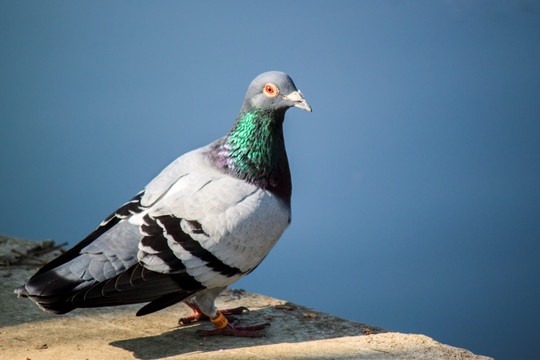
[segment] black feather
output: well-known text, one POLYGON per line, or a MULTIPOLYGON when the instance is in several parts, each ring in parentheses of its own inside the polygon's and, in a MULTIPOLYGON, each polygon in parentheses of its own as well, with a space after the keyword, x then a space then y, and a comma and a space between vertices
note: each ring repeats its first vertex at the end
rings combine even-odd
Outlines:
POLYGON ((136 316, 143 316, 163 309, 169 306, 171 306, 189 297, 195 293, 193 292, 180 292, 176 293, 170 293, 163 296, 159 298, 154 300, 137 311, 136 316))
POLYGON ((165 274, 154 272, 144 268, 141 264, 136 264, 120 274, 104 282, 96 283, 88 289, 83 290, 71 295, 70 303, 75 307, 80 308, 111 306, 140 303, 158 301, 148 309, 155 307, 156 310, 143 312, 146 314, 158 310, 182 300, 201 290, 205 287, 186 273, 178 274, 165 274), (162 300, 176 298, 177 300, 173 302, 169 302, 162 300), (157 310, 157 304, 160 304, 157 310))
MULTIPOLYGON (((168 235, 169 235, 186 250, 203 261, 205 261, 207 266, 211 268, 215 271, 223 275, 230 277, 244 273, 239 269, 228 265, 224 263, 210 252, 201 246, 201 244, 183 231, 180 225, 181 219, 174 216, 165 215, 156 217, 156 221, 162 225, 168 235)), ((190 221, 190 225, 192 225, 197 222, 190 221)), ((199 224, 200 232, 202 229, 199 224)), ((163 236, 163 238, 166 243, 166 239, 163 236)))

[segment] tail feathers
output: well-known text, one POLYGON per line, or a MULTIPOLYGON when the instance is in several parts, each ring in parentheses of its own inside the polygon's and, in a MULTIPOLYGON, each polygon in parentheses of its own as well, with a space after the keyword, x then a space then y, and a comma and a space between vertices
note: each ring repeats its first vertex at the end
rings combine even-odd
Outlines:
POLYGON ((30 294, 24 285, 15 289, 15 293, 18 297, 23 298, 28 298, 35 302, 38 306, 44 310, 57 314, 63 314, 68 312, 74 309, 75 307, 64 299, 60 297, 35 296, 30 294))
POLYGON ((62 275, 58 272, 54 271, 50 271, 45 273, 36 275, 31 278, 28 283, 16 289, 15 292, 19 297, 26 297, 37 303, 42 309, 57 314, 63 314, 72 310, 76 307, 69 302, 69 294, 79 291, 79 289, 92 285, 93 282, 73 278, 71 279, 66 275, 62 275))
POLYGON ((148 314, 179 302, 204 288, 199 282, 182 282, 181 277, 187 277, 187 274, 163 274, 151 271, 138 264, 136 264, 123 272, 103 282, 89 281, 74 281, 64 277, 53 271, 46 272, 32 279, 24 286, 20 287, 15 290, 19 297, 27 297, 36 302, 43 309, 58 314, 66 313, 76 308, 89 308, 151 302, 137 313, 138 316, 148 314), (54 285, 55 292, 50 290, 50 284, 54 285))
POLYGON ((17 296, 17 297, 22 298, 28 298, 29 294, 24 285, 15 289, 14 292, 17 296))

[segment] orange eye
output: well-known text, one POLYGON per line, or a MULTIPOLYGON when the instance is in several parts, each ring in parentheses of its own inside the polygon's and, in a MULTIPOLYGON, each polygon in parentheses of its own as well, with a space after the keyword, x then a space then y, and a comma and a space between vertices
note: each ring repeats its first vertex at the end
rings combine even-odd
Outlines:
POLYGON ((276 97, 279 93, 277 86, 271 83, 267 83, 264 87, 264 91, 263 89, 264 94, 268 97, 276 97))

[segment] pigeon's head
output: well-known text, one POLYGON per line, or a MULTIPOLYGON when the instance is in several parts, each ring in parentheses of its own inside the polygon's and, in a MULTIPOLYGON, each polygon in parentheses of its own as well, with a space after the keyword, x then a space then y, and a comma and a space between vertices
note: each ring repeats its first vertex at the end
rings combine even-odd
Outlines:
POLYGON ((295 86, 292 80, 286 73, 275 71, 271 71, 260 74, 252 81, 248 89, 243 106, 243 110, 252 110, 256 109, 261 110, 277 111, 281 110, 284 111, 289 108, 294 106, 305 110, 311 112, 311 107, 305 100, 302 94, 295 86))

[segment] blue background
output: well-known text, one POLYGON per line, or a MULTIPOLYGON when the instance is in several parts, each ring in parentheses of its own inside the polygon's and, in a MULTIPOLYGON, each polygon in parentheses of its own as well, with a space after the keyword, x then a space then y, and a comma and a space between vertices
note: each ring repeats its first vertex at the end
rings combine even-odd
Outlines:
POLYGON ((436 340, 496 358, 539 358, 538 329, 540 317, 540 3, 531 1, 455 1, 302 2, 298 1, 246 2, 27 2, 0 1, 0 233, 39 240, 49 238, 74 245, 113 210, 134 195, 165 166, 180 154, 225 135, 236 117, 249 82, 262 71, 281 70, 290 74, 314 109, 312 114, 294 108, 287 113, 285 135, 293 177, 293 222, 271 254, 254 273, 237 283, 237 287, 301 303, 339 316, 407 333, 423 333, 436 340))

